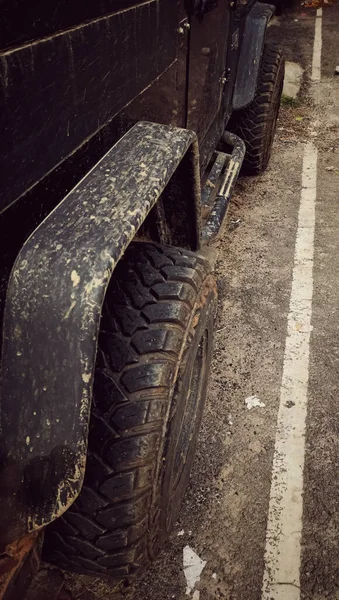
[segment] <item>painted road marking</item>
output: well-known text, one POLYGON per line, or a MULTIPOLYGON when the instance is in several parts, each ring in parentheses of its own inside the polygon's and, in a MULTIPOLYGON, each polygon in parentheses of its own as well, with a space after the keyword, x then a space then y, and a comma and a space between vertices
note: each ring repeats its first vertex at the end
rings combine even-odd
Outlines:
POLYGON ((322 40, 322 8, 318 9, 316 14, 315 33, 313 50, 312 71, 311 77, 312 81, 317 82, 321 81, 321 62, 322 40))
MULTIPOLYGON (((262 591, 262 600, 300 600, 300 582, 303 493, 303 472, 304 466, 310 343, 312 308, 315 216, 317 172, 317 149, 310 141, 305 147, 302 175, 302 185, 295 250, 291 292, 284 360, 277 425, 266 539, 265 562, 262 591)), ((312 80, 318 83, 321 79, 322 9, 318 9, 316 18, 312 70, 312 80)))
POLYGON ((266 540, 265 565, 262 593, 262 600, 300 600, 300 579, 303 473, 305 446, 305 435, 307 404, 307 392, 309 372, 309 350, 311 329, 315 216, 317 153, 315 146, 311 142, 306 145, 303 162, 302 185, 295 250, 292 285, 283 370, 277 426, 266 540))
MULTIPOLYGON (((305 147, 302 175, 302 185, 295 250, 291 292, 284 360, 277 425, 266 539, 265 562, 262 591, 262 600, 300 600, 300 581, 303 492, 303 472, 304 466, 310 343, 312 310, 314 242, 317 171, 317 149, 310 141, 305 147)), ((318 9, 316 18, 312 70, 312 79, 319 82, 321 78, 321 54, 322 10, 318 9)))

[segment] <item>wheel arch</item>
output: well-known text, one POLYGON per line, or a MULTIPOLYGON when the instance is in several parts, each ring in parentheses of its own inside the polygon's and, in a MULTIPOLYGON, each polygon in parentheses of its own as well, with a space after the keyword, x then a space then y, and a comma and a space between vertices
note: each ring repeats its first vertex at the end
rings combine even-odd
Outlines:
POLYGON ((2 443, 1 448, 1 499, 3 516, 0 532, 3 547, 29 532, 37 530, 62 514, 76 498, 81 488, 85 469, 88 425, 101 310, 107 287, 117 262, 160 197, 164 215, 168 214, 172 199, 178 194, 177 198, 192 216, 186 230, 171 223, 170 235, 192 249, 199 247, 200 223, 200 189, 198 148, 195 134, 186 130, 144 122, 135 125, 99 162, 36 229, 20 251, 8 282, 3 324, 1 396, 2 443))
POLYGON ((268 23, 275 11, 275 6, 259 2, 256 2, 246 17, 244 32, 242 39, 241 48, 238 64, 235 85, 233 93, 232 106, 233 110, 236 111, 244 108, 252 102, 256 90, 262 53, 264 46, 267 27, 268 23))

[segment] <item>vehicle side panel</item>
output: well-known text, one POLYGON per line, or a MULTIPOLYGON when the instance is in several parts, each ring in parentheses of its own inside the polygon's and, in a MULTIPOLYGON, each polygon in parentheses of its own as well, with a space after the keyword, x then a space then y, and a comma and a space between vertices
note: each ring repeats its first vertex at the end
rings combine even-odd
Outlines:
MULTIPOLYGON (((0 212, 65 160, 114 117, 127 104, 153 82, 177 60, 177 43, 178 13, 176 3, 166 0, 159 2, 152 0, 138 6, 108 15, 21 47, 8 50, 0 54, 1 96, 0 103, 1 125, 1 138, 2 192, 0 200, 0 212)), ((184 109, 184 99, 180 102, 184 109)))

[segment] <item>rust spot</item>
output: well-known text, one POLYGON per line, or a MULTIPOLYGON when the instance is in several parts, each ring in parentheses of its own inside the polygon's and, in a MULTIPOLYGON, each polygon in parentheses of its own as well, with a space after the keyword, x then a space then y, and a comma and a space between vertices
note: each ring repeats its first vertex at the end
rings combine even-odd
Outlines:
POLYGON ((25 559, 29 553, 34 547, 37 541, 38 533, 34 533, 25 536, 19 540, 7 546, 4 553, 0 557, 0 599, 3 597, 12 579, 20 569, 25 559))
POLYGON ((198 308, 202 308, 205 304, 208 296, 210 292, 214 292, 213 293, 217 298, 217 286, 216 281, 213 275, 209 275, 205 280, 203 286, 202 293, 200 298, 200 302, 198 304, 198 308))
POLYGON ((206 303, 207 299, 211 291, 217 299, 217 286, 216 281, 213 275, 208 275, 203 283, 202 289, 198 298, 195 306, 196 312, 192 320, 191 324, 191 328, 194 330, 197 326, 199 322, 200 316, 200 311, 206 303))
POLYGON ((16 566, 17 562, 15 558, 11 557, 6 554, 0 556, 0 583, 2 580, 2 576, 10 571, 16 566))

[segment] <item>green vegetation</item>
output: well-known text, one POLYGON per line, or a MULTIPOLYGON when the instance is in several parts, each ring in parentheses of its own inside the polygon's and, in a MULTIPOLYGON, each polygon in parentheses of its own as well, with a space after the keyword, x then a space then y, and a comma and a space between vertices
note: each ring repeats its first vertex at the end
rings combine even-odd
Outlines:
POLYGON ((281 98, 281 105, 284 106, 292 108, 296 108, 296 107, 300 106, 300 101, 289 96, 287 96, 283 94, 281 98))

